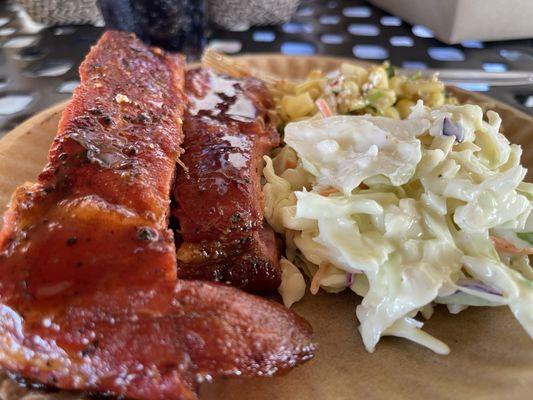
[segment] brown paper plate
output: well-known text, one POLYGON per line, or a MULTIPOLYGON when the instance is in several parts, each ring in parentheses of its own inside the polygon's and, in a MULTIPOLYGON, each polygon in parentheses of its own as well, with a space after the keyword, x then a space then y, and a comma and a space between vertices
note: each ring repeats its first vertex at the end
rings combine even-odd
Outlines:
MULTIPOLYGON (((441 356, 408 341, 390 337, 383 338, 373 354, 366 353, 358 334, 355 307, 360 299, 349 291, 335 295, 322 292, 315 296, 308 295, 293 308, 311 322, 320 346, 315 359, 282 377, 250 379, 223 379, 201 387, 201 398, 205 400, 241 400, 376 399, 524 399, 533 397, 533 343, 507 308, 470 308, 456 316, 440 308, 426 324, 427 331, 447 343, 451 349, 451 355, 441 356)), ((26 181, 33 181, 44 165, 49 146, 54 137, 64 102, 46 110, 23 123, 0 141, 0 206, 5 207, 14 189, 26 181)), ((493 109, 502 115, 506 136, 513 142, 521 144, 524 150, 523 163, 528 167, 533 167, 533 148, 527 146, 529 138, 533 136, 533 118, 502 103, 481 95, 450 88, 462 101, 479 104, 488 109, 493 109)), ((336 68, 344 60, 328 57, 289 57, 277 55, 258 55, 238 57, 245 64, 288 78, 302 78, 309 70, 317 68, 328 70, 336 68)), ((52 400, 82 399, 84 395, 62 392, 46 393, 22 389, 9 379, 4 379, 0 387, 0 400, 52 400)))

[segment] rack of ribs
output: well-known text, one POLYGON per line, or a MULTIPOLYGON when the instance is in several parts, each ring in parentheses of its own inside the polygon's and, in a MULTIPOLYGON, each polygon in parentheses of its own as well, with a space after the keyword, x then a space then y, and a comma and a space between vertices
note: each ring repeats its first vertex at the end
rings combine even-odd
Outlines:
POLYGON ((281 277, 278 248, 273 230, 264 224, 263 199, 260 180, 264 154, 279 144, 279 134, 269 121, 267 112, 271 102, 267 89, 263 83, 253 78, 234 79, 216 74, 208 69, 198 68, 186 72, 185 86, 189 101, 184 118, 183 168, 179 169, 174 190, 175 205, 173 215, 179 223, 179 232, 181 239, 177 252, 179 277, 191 279, 203 279, 226 282, 253 292, 273 291, 279 286, 281 277))
POLYGON ((136 399, 196 399, 198 382, 218 376, 272 375, 312 357, 314 350, 309 324, 276 303, 247 294, 229 286, 211 282, 178 280, 173 233, 168 227, 170 192, 182 139, 181 121, 185 100, 183 92, 184 68, 182 59, 145 46, 133 36, 117 32, 106 32, 80 67, 81 83, 63 114, 57 134, 50 150, 48 163, 35 184, 27 184, 17 189, 5 215, 0 237, 0 365, 19 376, 59 388, 101 392, 136 399))

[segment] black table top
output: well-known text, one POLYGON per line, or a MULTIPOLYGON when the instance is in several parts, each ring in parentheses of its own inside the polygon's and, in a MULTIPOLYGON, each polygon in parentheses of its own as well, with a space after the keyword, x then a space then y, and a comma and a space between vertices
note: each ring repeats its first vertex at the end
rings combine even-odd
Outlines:
MULTIPOLYGON (((434 38, 430 30, 422 26, 412 26, 364 1, 356 0, 304 0, 291 21, 279 26, 254 27, 245 31, 233 32, 211 27, 211 45, 230 54, 261 52, 279 52, 287 54, 320 54, 344 57, 354 57, 379 62, 388 59, 395 65, 414 69, 433 68, 475 68, 490 71, 521 70, 533 70, 533 39, 496 42, 465 42, 460 45, 447 45, 434 38)), ((0 1, 0 136, 30 116, 60 101, 67 99, 78 82, 77 67, 91 46, 101 34, 104 28, 86 25, 53 27, 37 30, 31 30, 10 1, 0 1)), ((507 87, 490 87, 486 85, 471 85, 464 88, 483 92, 533 115, 533 86, 507 87)))

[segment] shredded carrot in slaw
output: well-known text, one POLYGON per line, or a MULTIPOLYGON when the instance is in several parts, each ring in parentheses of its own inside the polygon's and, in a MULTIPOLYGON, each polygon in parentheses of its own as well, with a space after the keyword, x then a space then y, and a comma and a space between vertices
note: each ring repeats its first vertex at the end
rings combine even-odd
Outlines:
POLYGON ((313 295, 317 294, 320 287, 320 283, 331 267, 331 264, 327 262, 324 262, 319 265, 319 267, 317 271, 313 277, 310 286, 310 291, 313 295))
POLYGON ((291 160, 286 160, 285 165, 286 169, 293 169, 297 167, 297 163, 295 161, 291 160))
POLYGON ((324 118, 333 116, 333 113, 329 105, 324 99, 320 98, 315 101, 315 104, 318 109, 324 118))
POLYGON ((533 254, 533 248, 531 247, 519 248, 514 245, 507 240, 503 238, 495 236, 490 236, 494 244, 496 249, 503 252, 512 254, 525 255, 529 255, 533 254))
POLYGON ((338 193, 340 191, 336 188, 330 187, 327 187, 319 189, 318 193, 323 196, 329 196, 329 195, 334 193, 338 193))

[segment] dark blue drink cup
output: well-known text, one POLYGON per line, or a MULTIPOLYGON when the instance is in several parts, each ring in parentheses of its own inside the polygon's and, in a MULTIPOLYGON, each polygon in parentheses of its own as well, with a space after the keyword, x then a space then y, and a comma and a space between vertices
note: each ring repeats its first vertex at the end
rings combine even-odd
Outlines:
POLYGON ((207 24, 206 5, 204 0, 99 0, 98 3, 108 28, 133 32, 144 41, 149 44, 163 48, 169 51, 184 53, 191 61, 199 58, 205 46, 206 40, 206 28, 207 24))

